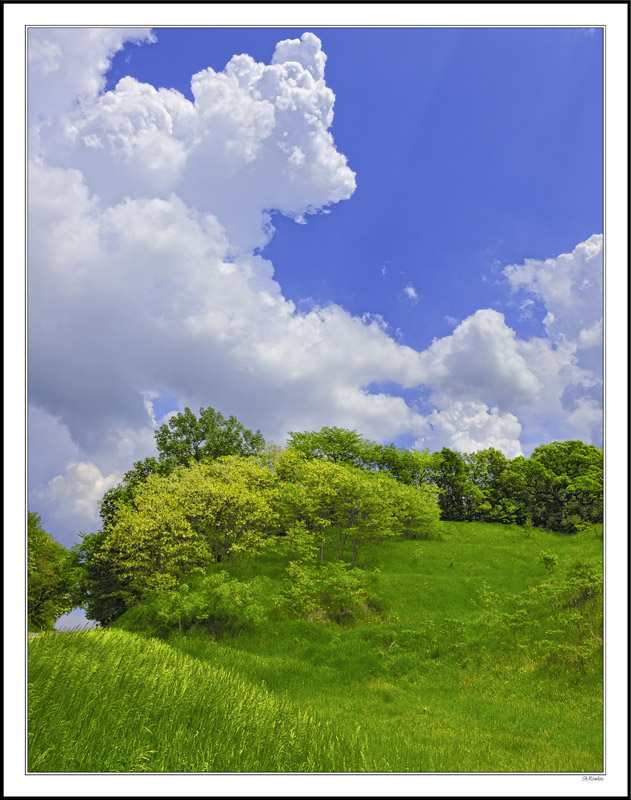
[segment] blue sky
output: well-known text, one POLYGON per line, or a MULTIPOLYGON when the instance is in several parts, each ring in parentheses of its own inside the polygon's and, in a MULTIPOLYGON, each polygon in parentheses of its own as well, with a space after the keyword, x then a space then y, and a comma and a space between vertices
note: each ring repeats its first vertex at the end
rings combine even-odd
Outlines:
POLYGON ((63 545, 98 527, 98 499, 135 461, 154 453, 153 430, 173 410, 213 406, 282 445, 288 432, 338 424, 380 441, 435 450, 445 446, 468 452, 493 445, 512 458, 558 438, 602 444, 603 31, 572 28, 317 28, 31 29, 29 36, 29 504, 63 545))
MULTIPOLYGON (((434 337, 451 331, 445 316, 462 319, 487 303, 503 308, 516 332, 526 335, 540 332, 539 318, 523 321, 507 305, 506 293, 494 288, 502 267, 525 258, 548 259, 571 250, 594 233, 602 233, 602 83, 602 31, 570 28, 366 29, 312 28, 327 55, 326 80, 336 96, 332 133, 338 150, 345 154, 358 179, 353 198, 332 208, 330 215, 313 215, 304 226, 278 214, 273 218, 277 233, 264 250, 288 299, 340 303, 353 314, 380 313, 415 349, 428 346, 434 337), (409 282, 418 290, 419 303, 406 303, 403 289, 409 282)), ((126 74, 155 85, 178 89, 191 100, 190 75, 208 66, 220 71, 234 54, 245 53, 267 64, 278 41, 301 36, 302 28, 158 30, 158 43, 140 48, 130 43, 114 57, 108 76, 108 89, 126 74)))

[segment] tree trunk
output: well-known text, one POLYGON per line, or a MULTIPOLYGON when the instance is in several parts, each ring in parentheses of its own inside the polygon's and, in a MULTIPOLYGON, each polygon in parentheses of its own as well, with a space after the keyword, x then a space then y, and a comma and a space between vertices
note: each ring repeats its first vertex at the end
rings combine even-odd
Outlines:
POLYGON ((354 541, 352 560, 352 564, 351 565, 353 569, 355 567, 356 559, 358 548, 359 537, 356 537, 354 541))

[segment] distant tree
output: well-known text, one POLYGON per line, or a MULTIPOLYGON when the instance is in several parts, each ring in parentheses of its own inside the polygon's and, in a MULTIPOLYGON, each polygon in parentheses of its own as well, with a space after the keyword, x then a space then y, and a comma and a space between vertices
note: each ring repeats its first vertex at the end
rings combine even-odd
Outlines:
POLYGON ((130 586, 120 578, 117 568, 117 554, 113 548, 105 548, 109 527, 95 533, 81 534, 81 541, 73 546, 70 552, 76 575, 76 588, 74 594, 74 605, 82 607, 85 611, 88 619, 96 621, 103 625, 113 622, 138 600, 139 594, 131 590, 130 586))
POLYGON ((468 474, 467 463, 463 455, 445 447, 436 455, 434 478, 435 485, 441 490, 438 501, 441 512, 441 520, 462 521, 467 519, 468 509, 467 498, 470 493, 467 489, 468 474))
POLYGON ((530 518, 534 524, 560 533, 575 533, 582 523, 602 522, 603 502, 603 455, 600 449, 576 440, 562 442, 555 442, 535 448, 529 459, 521 458, 514 459, 506 471, 503 480, 506 490, 519 505, 521 518, 530 518))
POLYGON ((184 411, 173 416, 156 430, 155 437, 160 459, 187 466, 192 462, 232 455, 241 456, 251 456, 261 451, 265 445, 265 439, 259 431, 254 432, 245 428, 233 415, 225 419, 221 413, 211 408, 200 408, 199 418, 187 406, 184 411))
POLYGON ((467 472, 465 503, 467 507, 466 518, 472 521, 477 520, 508 523, 515 521, 517 506, 506 494, 506 489, 502 479, 510 461, 500 452, 492 447, 464 455, 467 472))
POLYGON ((426 486, 433 482, 436 458, 427 450, 423 451, 412 449, 399 448, 392 443, 385 445, 376 445, 372 448, 371 461, 378 469, 386 471, 400 482, 406 484, 418 486, 426 486))
POLYGON ((53 630, 56 619, 73 609, 73 575, 68 551, 51 537, 43 528, 40 516, 33 512, 28 512, 27 545, 27 573, 28 615, 29 629, 40 630, 53 630))
POLYGON ((399 448, 393 443, 382 445, 363 437, 354 430, 349 430, 336 427, 323 427, 320 431, 314 432, 291 433, 287 444, 310 459, 316 458, 349 465, 375 471, 385 471, 402 483, 417 485, 426 485, 432 482, 433 472, 433 456, 427 451, 408 450, 404 448, 399 448))
POLYGON ((373 459, 376 443, 365 439, 354 430, 348 430, 336 427, 323 427, 320 431, 306 432, 299 433, 291 431, 287 444, 310 459, 315 458, 328 460, 337 463, 345 463, 356 467, 369 468, 373 466, 373 459))

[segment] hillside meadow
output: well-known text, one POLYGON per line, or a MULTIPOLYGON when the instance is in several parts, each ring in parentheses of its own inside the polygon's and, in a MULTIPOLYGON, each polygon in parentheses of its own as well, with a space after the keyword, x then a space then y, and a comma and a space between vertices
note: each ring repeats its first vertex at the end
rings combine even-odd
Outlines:
POLYGON ((602 526, 587 527, 574 535, 558 535, 530 526, 451 521, 442 524, 439 538, 424 540, 396 539, 373 543, 362 556, 364 612, 351 619, 305 614, 301 620, 287 615, 288 554, 271 550, 256 560, 213 565, 206 579, 240 582, 256 613, 219 635, 204 625, 160 627, 158 617, 137 606, 108 627, 62 635, 45 634, 29 641, 29 695, 28 770, 34 772, 598 772, 603 770, 602 604, 602 526))

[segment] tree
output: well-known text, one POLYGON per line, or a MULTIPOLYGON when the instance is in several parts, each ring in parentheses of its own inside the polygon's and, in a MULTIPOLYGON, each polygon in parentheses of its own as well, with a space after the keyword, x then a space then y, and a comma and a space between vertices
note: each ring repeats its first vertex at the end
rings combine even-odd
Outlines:
POLYGON ((392 443, 385 445, 374 445, 371 460, 378 469, 386 471, 401 483, 419 486, 424 486, 432 483, 434 475, 435 457, 427 450, 423 451, 398 448, 392 443))
POLYGON ((100 550, 93 557, 104 565, 111 565, 117 580, 125 587, 124 599, 141 598, 171 590, 190 575, 202 572, 213 563, 229 559, 232 563, 241 554, 256 554, 274 527, 275 514, 267 495, 267 488, 274 482, 270 471, 248 459, 231 456, 211 462, 194 463, 166 476, 152 475, 137 488, 133 505, 120 505, 115 524, 105 532, 100 550))
POLYGON ((103 625, 113 622, 138 600, 138 594, 133 592, 127 584, 120 577, 117 568, 119 554, 111 546, 106 550, 104 546, 107 538, 109 527, 95 533, 80 533, 81 541, 72 547, 70 553, 76 576, 76 586, 73 605, 82 607, 85 611, 88 619, 96 621, 103 625))
POLYGON ((260 431, 253 432, 247 429, 233 416, 226 418, 212 408, 200 408, 199 419, 187 406, 184 411, 173 416, 156 430, 155 437, 160 459, 187 466, 192 462, 232 455, 243 456, 251 456, 261 451, 265 445, 265 441, 260 431))
POLYGON ((141 461, 135 462, 132 469, 125 473, 122 482, 106 491, 100 502, 100 514, 104 528, 111 527, 115 522, 119 506, 124 505, 134 506, 134 500, 138 487, 144 483, 151 475, 160 475, 165 476, 171 474, 175 468, 175 463, 172 459, 165 457, 158 460, 154 457, 148 457, 141 461))
POLYGON ((559 533, 575 533, 582 522, 593 523, 602 521, 603 487, 603 469, 602 450, 579 441, 555 442, 535 448, 529 459, 520 457, 510 462, 502 477, 502 483, 506 492, 519 506, 518 523, 530 518, 534 524, 559 533))
POLYGON ((33 512, 28 512, 27 543, 28 613, 29 629, 44 630, 53 630, 56 619, 73 609, 73 576, 68 551, 51 537, 43 528, 40 516, 33 512))
POLYGON ((367 542, 398 534, 429 538, 437 532, 438 509, 434 492, 425 488, 403 485, 385 471, 372 472, 340 461, 310 459, 291 447, 277 456, 274 469, 279 479, 279 516, 284 530, 310 534, 319 554, 319 563, 323 561, 325 544, 333 548, 337 559, 349 558, 354 566, 360 550, 367 542))
POLYGON ((218 412, 211 408, 200 408, 199 419, 187 406, 184 411, 173 416, 154 432, 159 458, 151 457, 135 462, 132 469, 125 473, 122 482, 107 491, 100 502, 100 515, 106 528, 114 525, 120 506, 135 507, 135 498, 138 488, 151 476, 169 476, 177 467, 229 455, 248 456, 262 452, 266 443, 260 431, 253 432, 247 429, 232 415, 227 420, 218 412))
POLYGON ((467 519, 467 464, 462 454, 445 447, 436 456, 436 464, 434 476, 435 485, 441 490, 438 501, 441 511, 441 520, 460 521, 467 519))
POLYGON ((465 485, 465 491, 466 519, 472 521, 477 520, 508 523, 515 522, 516 506, 506 495, 502 478, 509 463, 507 458, 499 451, 493 448, 489 448, 464 455, 467 472, 467 479, 465 485))
POLYGON ((429 451, 410 450, 399 448, 393 443, 382 445, 364 438, 354 430, 349 430, 336 427, 323 427, 320 431, 299 433, 291 432, 288 442, 289 447, 301 453, 310 459, 320 459, 346 464, 368 470, 387 472, 403 484, 425 485, 431 482, 433 473, 433 458, 429 451))
POLYGON ((336 427, 323 427, 319 432, 290 432, 288 443, 289 447, 301 453, 310 459, 314 458, 327 460, 337 463, 345 463, 356 467, 369 468, 373 466, 373 459, 375 443, 365 439, 355 431, 343 429, 336 427))

